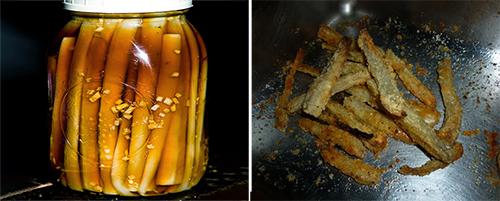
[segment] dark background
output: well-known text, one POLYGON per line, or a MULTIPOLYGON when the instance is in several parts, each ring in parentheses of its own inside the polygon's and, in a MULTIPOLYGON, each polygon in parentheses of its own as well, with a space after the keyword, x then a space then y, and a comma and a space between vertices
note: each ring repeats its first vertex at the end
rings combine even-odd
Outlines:
MULTIPOLYGON (((70 13, 64 10, 60 1, 1 1, 1 7, 1 161, 1 182, 0 195, 48 181, 55 182, 56 175, 51 171, 49 163, 49 135, 48 130, 49 120, 46 57, 48 46, 55 35, 70 18, 70 13)), ((248 150, 248 1, 195 1, 187 16, 189 20, 198 30, 206 42, 209 59, 209 67, 206 116, 206 126, 209 137, 209 165, 220 168, 218 172, 208 169, 205 177, 195 189, 182 195, 196 195, 207 192, 206 176, 221 177, 215 173, 224 171, 243 172, 238 178, 226 179, 226 183, 215 182, 216 186, 212 185, 217 193, 204 197, 197 197, 204 199, 245 199, 247 194, 248 150), (230 186, 229 190, 216 190, 230 186), (241 184, 235 185, 239 180, 241 184)), ((38 199, 73 199, 77 198, 100 199, 84 193, 75 193, 57 185, 48 192, 40 191, 35 193, 21 195, 18 199, 31 199, 34 195, 38 199)))

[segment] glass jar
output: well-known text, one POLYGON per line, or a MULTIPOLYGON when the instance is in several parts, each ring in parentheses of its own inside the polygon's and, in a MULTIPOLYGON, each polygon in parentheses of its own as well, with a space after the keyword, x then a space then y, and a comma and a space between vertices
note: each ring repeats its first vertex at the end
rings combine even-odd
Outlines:
POLYGON ((52 108, 50 147, 50 160, 55 169, 60 171, 62 184, 74 190, 98 192, 105 194, 129 196, 139 196, 158 195, 186 190, 197 184, 204 174, 208 158, 207 141, 203 126, 207 72, 207 55, 202 38, 185 17, 186 8, 173 10, 148 12, 133 10, 130 13, 95 9, 74 9, 72 2, 66 2, 66 8, 72 11, 73 18, 64 27, 57 37, 49 52, 48 65, 49 98, 52 108))

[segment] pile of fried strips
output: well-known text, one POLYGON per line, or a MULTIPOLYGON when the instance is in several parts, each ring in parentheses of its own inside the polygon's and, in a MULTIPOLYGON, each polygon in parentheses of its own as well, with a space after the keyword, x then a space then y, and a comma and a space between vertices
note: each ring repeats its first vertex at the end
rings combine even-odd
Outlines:
POLYGON ((289 63, 286 74, 284 89, 278 100, 276 108, 276 126, 282 133, 286 131, 289 115, 300 113, 298 124, 301 129, 315 136, 317 146, 324 161, 361 184, 376 184, 390 167, 377 167, 362 161, 368 151, 377 156, 387 147, 389 137, 404 143, 417 146, 431 158, 419 167, 404 165, 397 171, 401 174, 422 176, 447 166, 460 158, 463 153, 463 146, 456 140, 460 130, 462 115, 462 108, 453 83, 453 75, 449 56, 439 62, 437 67, 438 79, 445 109, 444 122, 439 130, 433 130, 441 117, 436 108, 436 98, 432 93, 412 72, 412 65, 398 56, 389 49, 385 51, 376 45, 366 29, 361 30, 357 40, 349 39, 328 26, 321 25, 317 36, 322 42, 322 47, 333 54, 323 69, 304 64, 304 51, 299 49, 293 62, 289 63), (296 72, 304 73, 314 78, 306 93, 297 95, 291 98, 294 79, 296 72), (409 100, 403 96, 398 87, 396 75, 404 86, 416 99, 409 100), (337 94, 341 97, 339 101, 331 97, 337 94))

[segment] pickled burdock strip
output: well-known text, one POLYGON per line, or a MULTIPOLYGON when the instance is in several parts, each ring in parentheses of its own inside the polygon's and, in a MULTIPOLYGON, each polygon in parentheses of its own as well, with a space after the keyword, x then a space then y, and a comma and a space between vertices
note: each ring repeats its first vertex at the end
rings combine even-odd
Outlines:
MULTIPOLYGON (((171 111, 170 118, 171 118, 166 136, 165 144, 162 150, 160 162, 156 177, 155 183, 158 185, 176 185, 181 183, 184 173, 184 168, 186 139, 187 109, 184 104, 175 111, 171 111)), ((171 77, 174 79, 178 79, 177 92, 183 93, 189 89, 190 63, 190 57, 186 37, 181 25, 181 18, 176 17, 168 21, 167 34, 180 34, 181 44, 180 54, 181 58, 179 70, 172 69, 173 73, 178 72, 178 76, 171 77)), ((175 105, 169 96, 163 102, 169 106, 173 106, 175 105)), ((161 54, 167 54, 165 51, 161 54)), ((181 104, 186 103, 183 100, 181 104)))
POLYGON ((360 47, 363 51, 367 59, 368 64, 368 68, 376 83, 378 90, 380 94, 380 98, 381 102, 384 107, 389 113, 399 117, 404 116, 404 112, 403 110, 404 104, 404 100, 401 93, 399 91, 395 78, 395 74, 391 66, 387 65, 384 56, 384 52, 378 47, 374 44, 372 39, 367 30, 363 28, 360 32, 358 39, 358 43, 360 47))
POLYGON ((457 138, 459 134, 461 126, 462 112, 462 107, 454 86, 453 81, 453 74, 451 66, 451 58, 446 58, 440 62, 437 70, 438 72, 438 82, 440 86, 444 105, 445 109, 445 117, 444 122, 442 126, 438 132, 438 136, 444 139, 449 143, 453 143, 457 138))
POLYGON ((295 75, 297 67, 303 62, 304 56, 304 51, 301 49, 299 49, 296 54, 296 56, 293 63, 288 70, 285 79, 283 93, 279 97, 277 102, 275 114, 276 118, 276 128, 282 132, 285 132, 287 127, 288 121, 288 114, 286 108, 288 104, 289 98, 292 92, 295 75))
POLYGON ((180 190, 185 190, 190 188, 189 184, 192 177, 195 155, 195 146, 196 116, 196 97, 198 97, 198 87, 200 64, 200 55, 196 38, 186 20, 184 18, 182 25, 187 40, 190 53, 191 61, 191 73, 190 77, 189 100, 189 105, 193 107, 188 107, 187 141, 186 152, 185 169, 183 179, 181 185, 179 186, 180 190))
MULTIPOLYGON (((47 57, 47 61, 48 83, 47 83, 49 87, 48 91, 51 99, 55 97, 54 90, 56 90, 52 87, 55 83, 56 72, 57 64, 57 55, 51 55, 47 57)), ((53 99, 48 100, 53 102, 53 99)))
POLYGON ((133 115, 132 132, 129 151, 130 157, 128 168, 128 177, 130 180, 129 191, 137 191, 144 169, 144 161, 146 157, 146 145, 147 139, 150 133, 148 126, 150 119, 149 107, 153 106, 154 95, 156 87, 160 65, 161 43, 162 38, 166 21, 166 18, 146 18, 142 20, 141 41, 140 41, 143 47, 137 47, 133 50, 137 52, 137 59, 139 59, 139 64, 137 83, 137 93, 135 99, 139 106, 134 110, 133 115))
POLYGON ((67 105, 67 113, 68 117, 67 121, 66 142, 65 146, 64 169, 66 173, 67 181, 69 187, 74 190, 82 191, 82 185, 79 162, 78 149, 80 126, 81 103, 82 95, 82 90, 87 63, 87 55, 89 46, 96 28, 97 28, 95 20, 89 20, 83 22, 80 29, 73 54, 69 78, 67 105))
POLYGON ((348 43, 344 40, 340 42, 337 50, 329 61, 329 65, 325 71, 318 77, 314 81, 310 86, 306 94, 303 107, 304 112, 313 116, 318 117, 324 109, 330 98, 332 93, 332 89, 335 84, 340 76, 345 60, 346 62, 347 48, 348 43))
POLYGON ((359 139, 347 132, 332 125, 324 125, 318 122, 305 118, 301 118, 298 122, 301 129, 305 131, 310 133, 320 140, 331 145, 337 145, 345 151, 345 152, 358 158, 363 158, 366 152, 366 149, 363 144, 359 139))
POLYGON ((194 174, 192 179, 191 182, 191 186, 193 186, 199 183, 205 172, 208 161, 208 137, 206 136, 206 132, 203 128, 200 136, 201 140, 200 151, 196 151, 200 153, 199 158, 195 159, 198 160, 198 165, 196 169, 195 168, 196 173, 194 174))
MULTIPOLYGON (((67 23, 64 26, 57 34, 51 42, 50 47, 49 49, 58 50, 61 45, 63 38, 68 37, 77 37, 82 23, 83 19, 78 17, 75 17, 67 23)), ((49 71, 49 74, 54 75, 52 74, 56 72, 54 68, 53 70, 49 71)), ((57 52, 49 52, 49 54, 57 54, 57 52)))
POLYGON ((355 114, 359 118, 364 122, 371 126, 371 127, 376 128, 396 139, 405 143, 409 144, 413 144, 411 140, 402 129, 397 126, 396 123, 378 111, 358 100, 353 97, 346 97, 343 102, 344 107, 355 114))
POLYGON ((134 39, 140 21, 135 19, 126 19, 121 22, 116 29, 109 46, 107 58, 105 66, 103 82, 102 87, 103 93, 100 104, 99 117, 99 122, 98 126, 99 130, 98 138, 99 150, 99 164, 101 172, 101 177, 103 184, 103 192, 106 194, 118 194, 111 180, 111 169, 113 156, 116 144, 118 132, 117 124, 116 126, 117 115, 111 109, 117 100, 121 98, 125 76, 127 72, 128 58, 134 39))
MULTIPOLYGON (((98 192, 102 192, 102 186, 100 183, 100 176, 98 164, 98 147, 97 140, 99 101, 94 100, 91 95, 82 95, 82 101, 80 127, 80 154, 83 188, 87 190, 98 192)), ((83 92, 96 89, 103 86, 101 84, 102 78, 102 72, 104 68, 108 46, 117 23, 117 20, 100 20, 89 47, 87 58, 87 65, 88 67, 83 84, 83 92)), ((98 90, 95 94, 100 94, 98 90)))
POLYGON ((408 66, 411 66, 396 56, 392 50, 388 49, 385 54, 387 63, 394 69, 405 87, 409 91, 416 97, 425 104, 431 107, 436 107, 436 99, 428 87, 425 86, 411 71, 408 66))
MULTIPOLYGON (((124 104, 128 104, 128 107, 121 112, 117 111, 115 112, 122 115, 116 142, 111 170, 111 178, 113 185, 120 195, 127 196, 136 196, 137 194, 130 192, 128 188, 127 170, 129 157, 129 143, 131 136, 132 113, 136 106, 134 101, 135 95, 135 90, 137 82, 138 60, 135 59, 133 51, 129 51, 129 55, 125 85, 123 96, 123 100, 119 99, 115 101, 115 105, 124 104)), ((138 40, 140 37, 140 27, 138 27, 135 33, 134 40, 138 40)))
MULTIPOLYGON (((75 37, 77 34, 84 20, 83 18, 75 17, 67 23, 64 26, 58 33, 55 38, 56 40, 61 39, 65 37, 75 37)), ((58 40, 57 42, 59 42, 58 40)))
POLYGON ((50 159, 53 166, 57 169, 61 169, 63 162, 64 137, 63 133, 65 128, 66 123, 66 119, 64 115, 65 108, 66 104, 63 102, 68 86, 68 78, 69 68, 71 61, 73 50, 75 43, 75 37, 66 37, 63 38, 57 59, 57 63, 54 86, 54 94, 52 114, 51 128, 50 147, 50 159))
MULTIPOLYGON (((159 72, 158 83, 156 89, 156 97, 173 97, 176 92, 179 79, 171 77, 172 72, 178 72, 180 68, 181 55, 175 53, 175 50, 181 50, 181 36, 178 34, 164 34, 162 42, 161 61, 161 66, 159 72)), ((162 152, 165 142, 172 117, 172 113, 166 113, 164 117, 160 116, 165 108, 169 108, 170 106, 164 104, 160 104, 159 109, 154 112, 154 118, 156 122, 164 122, 163 127, 152 130, 147 144, 153 145, 153 149, 150 149, 146 159, 144 171, 138 191, 141 195, 145 195, 149 189, 148 189, 151 185, 155 186, 154 178, 159 166, 159 162, 162 156, 162 152)))
POLYGON ((388 170, 384 168, 379 168, 366 163, 362 159, 353 158, 342 152, 336 149, 335 147, 322 144, 318 144, 322 158, 329 164, 340 170, 344 174, 351 177, 359 183, 361 184, 370 185, 377 184, 375 183, 380 182, 382 174, 388 170))
POLYGON ((188 23, 195 34, 200 51, 200 71, 198 85, 198 95, 195 99, 195 103, 192 107, 196 106, 196 116, 195 147, 195 155, 193 173, 190 186, 193 186, 197 184, 203 175, 206 168, 205 166, 208 159, 208 148, 206 143, 206 139, 204 135, 204 119, 206 98, 208 65, 208 59, 205 44, 201 36, 192 24, 188 23))

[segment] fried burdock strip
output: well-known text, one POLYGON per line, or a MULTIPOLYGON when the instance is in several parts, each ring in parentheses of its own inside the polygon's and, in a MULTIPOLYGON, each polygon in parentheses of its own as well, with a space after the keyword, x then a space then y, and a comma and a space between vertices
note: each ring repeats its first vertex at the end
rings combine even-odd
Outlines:
MULTIPOLYGON (((142 178, 138 191, 141 195, 145 195, 150 190, 149 187, 156 185, 154 179, 156 173, 159 165, 159 162, 162 156, 162 151, 164 146, 171 120, 173 116, 170 112, 166 114, 164 110, 169 109, 172 107, 165 104, 159 104, 160 107, 154 111, 154 116, 155 122, 164 122, 162 127, 152 130, 148 142, 148 146, 152 147, 148 153, 142 178)), ((176 90, 178 90, 179 78, 170 76, 175 72, 179 72, 181 60, 181 55, 174 52, 181 50, 181 43, 182 39, 180 34, 163 34, 162 46, 161 65, 159 73, 158 83, 156 89, 156 96, 159 97, 172 98, 177 93, 176 90)))
POLYGON ((404 104, 404 100, 398 88, 395 77, 396 75, 393 70, 390 66, 386 64, 384 57, 384 52, 378 47, 374 44, 372 39, 367 30, 364 29, 360 31, 360 33, 358 40, 359 47, 362 49, 367 59, 368 64, 368 68, 376 83, 378 90, 380 94, 380 99, 381 103, 386 110, 391 114, 400 117, 404 116, 404 112, 403 110, 404 104))
POLYGON ((352 42, 350 46, 347 60, 352 61, 363 64, 365 64, 365 58, 357 43, 356 42, 352 42))
MULTIPOLYGON (((133 59, 133 53, 129 52, 130 57, 127 69, 126 83, 124 91, 123 102, 129 104, 126 113, 123 114, 120 125, 113 157, 113 160, 111 170, 111 177, 113 185, 118 192, 122 196, 136 196, 137 194, 130 192, 128 188, 127 179, 127 169, 129 157, 129 143, 131 132, 131 126, 132 120, 127 117, 128 113, 135 107, 133 103, 135 96, 135 91, 137 79, 138 61, 133 59)), ((136 32, 135 38, 140 38, 140 27, 136 32)))
POLYGON ((303 49, 299 49, 296 54, 295 60, 289 69, 289 71, 286 75, 285 81, 285 85, 283 91, 278 100, 275 113, 276 119, 276 128, 283 132, 285 132, 288 122, 288 114, 286 110, 286 108, 288 104, 289 98, 292 92, 295 76, 296 70, 299 65, 303 63, 304 56, 304 52, 303 49))
POLYGON ((317 68, 314 67, 306 64, 301 64, 299 65, 298 65, 296 70, 299 72, 301 72, 309 75, 314 77, 318 77, 321 73, 321 69, 317 68))
POLYGON ((371 127, 376 128, 396 139, 405 143, 409 144, 413 144, 412 141, 403 130, 396 125, 396 123, 378 111, 358 100, 353 97, 348 97, 344 99, 344 106, 358 117, 364 122, 370 125, 371 127))
POLYGON ((430 125, 428 125, 418 113, 418 112, 409 105, 405 104, 404 110, 407 115, 404 117, 395 120, 398 125, 402 128, 413 141, 414 143, 419 145, 428 153, 435 158, 446 163, 449 163, 453 161, 453 155, 451 151, 450 151, 452 147, 440 139, 436 134, 430 125))
POLYGON ((98 126, 99 130, 98 138, 99 150, 99 159, 101 175, 101 179, 103 184, 103 192, 107 194, 116 194, 118 193, 114 187, 111 176, 111 171, 119 127, 116 122, 120 123, 117 114, 113 112, 112 108, 117 100, 121 99, 123 89, 129 61, 128 57, 133 45, 135 35, 139 25, 140 21, 135 19, 125 19, 117 27, 114 33, 109 46, 107 58, 105 66, 102 88, 102 93, 99 112, 99 122, 98 126))
POLYGON ((364 65, 359 63, 348 61, 347 60, 344 64, 344 67, 342 69, 341 76, 348 74, 364 71, 368 72, 367 69, 368 68, 364 65))
POLYGON ((324 125, 318 122, 305 118, 301 118, 298 122, 301 129, 312 134, 320 140, 327 143, 331 145, 337 145, 342 148, 345 152, 358 158, 364 158, 366 151, 366 149, 363 144, 359 139, 347 132, 332 125, 324 125))
MULTIPOLYGON (((368 69, 362 64, 348 61, 347 60, 344 64, 344 66, 342 69, 341 75, 344 75, 368 69)), ((299 64, 297 67, 297 71, 303 73, 307 74, 313 77, 318 77, 321 73, 321 69, 305 64, 299 64)))
POLYGON ((443 125, 438 132, 438 136, 444 139, 449 143, 453 143, 457 138, 459 134, 461 126, 462 112, 462 107, 455 88, 453 84, 453 74, 451 66, 451 58, 446 58, 440 62, 437 70, 438 72, 438 82, 440 86, 444 105, 445 109, 445 117, 443 125))
POLYGON ((64 111, 66 110, 66 103, 63 102, 66 92, 68 88, 68 76, 70 69, 71 59, 75 42, 75 37, 66 37, 63 38, 57 59, 57 63, 54 87, 55 87, 53 108, 52 111, 51 132, 50 143, 50 158, 53 167, 57 169, 61 169, 63 164, 64 152, 64 136, 63 132, 66 127, 66 119, 64 115, 64 111))
POLYGON ((101 96, 101 91, 97 89, 102 87, 102 72, 104 69, 108 47, 110 41, 118 21, 119 20, 114 19, 112 20, 100 20, 89 47, 87 58, 88 59, 87 64, 89 66, 83 84, 83 93, 81 110, 80 131, 80 154, 83 188, 87 190, 98 192, 102 192, 103 189, 100 181, 99 162, 98 155, 99 150, 97 142, 98 134, 98 116, 100 101, 97 97, 101 96), (94 91, 96 92, 89 93, 89 92, 94 91))
POLYGON ((373 79, 368 79, 366 83, 367 87, 372 95, 376 97, 379 97, 380 93, 379 93, 377 85, 373 79))
POLYGON ((95 30, 97 27, 95 20, 89 20, 82 23, 73 54, 70 70, 69 79, 67 105, 67 113, 68 119, 67 119, 66 142, 64 152, 64 171, 66 172, 67 184, 72 190, 82 191, 81 173, 79 163, 78 149, 79 139, 81 110, 82 90, 87 63, 87 52, 95 30))
POLYGON ((335 118, 336 118, 342 123, 352 128, 360 131, 367 134, 374 135, 369 139, 361 139, 371 145, 367 147, 376 155, 383 151, 387 145, 387 135, 383 132, 378 129, 371 126, 364 122, 351 112, 338 103, 333 101, 331 101, 327 104, 326 108, 329 113, 333 114, 335 118))
MULTIPOLYGON (((339 92, 343 91, 352 87, 358 85, 365 83, 369 78, 370 80, 370 75, 366 69, 360 69, 359 71, 350 73, 340 77, 336 83, 332 88, 332 91, 331 96, 332 96, 339 92)), ((307 94, 302 94, 293 98, 288 102, 287 109, 289 113, 294 113, 299 110, 304 102, 306 95, 307 94)))
POLYGON ((162 40, 166 18, 145 18, 142 22, 141 34, 140 41, 143 47, 134 48, 138 51, 142 51, 146 53, 148 57, 144 58, 138 57, 140 63, 138 71, 137 86, 137 92, 135 100, 138 104, 138 106, 133 112, 132 132, 129 151, 130 157, 128 168, 129 190, 133 192, 138 190, 145 164, 147 140, 150 133, 148 126, 151 121, 149 108, 153 106, 154 95, 158 78, 158 73, 160 66, 161 43, 157 42, 162 40))
POLYGON ((354 86, 364 84, 367 80, 371 78, 370 74, 367 70, 363 70, 358 72, 347 74, 339 78, 337 82, 333 87, 332 92, 332 96, 337 93, 344 91, 354 86))
POLYGON ((394 54, 393 50, 388 49, 386 52, 386 60, 389 65, 394 69, 405 87, 409 91, 416 97, 425 104, 430 107, 436 107, 436 99, 428 87, 425 86, 411 71, 411 65, 402 60, 394 54))
POLYGON ((321 24, 318 30, 317 37, 326 43, 325 44, 323 47, 330 50, 335 50, 335 49, 343 38, 343 35, 327 25, 321 24))
MULTIPOLYGON (((433 159, 431 159, 421 166, 412 168, 407 165, 402 166, 398 171, 400 174, 407 175, 411 175, 424 176, 429 174, 436 170, 441 169, 447 167, 447 166, 452 163, 446 163, 439 160, 433 159)), ((453 155, 453 161, 455 161, 459 159, 463 154, 463 148, 461 144, 457 142, 454 146, 452 151, 453 155)))
POLYGON ((329 164, 340 170, 344 174, 355 179, 357 183, 368 185, 372 185, 380 182, 382 174, 388 170, 384 168, 379 168, 366 163, 362 159, 353 158, 336 149, 335 147, 326 145, 325 144, 317 143, 318 148, 319 147, 322 158, 329 164))
POLYGON ((376 109, 380 108, 379 107, 377 103, 377 99, 371 93, 365 85, 357 85, 359 86, 354 86, 346 90, 347 94, 348 93, 357 100, 367 104, 376 109))
POLYGON ((334 87, 336 85, 337 81, 340 76, 344 63, 346 60, 348 43, 344 40, 339 43, 338 49, 330 60, 329 65, 325 71, 318 77, 314 81, 309 87, 308 91, 307 91, 303 106, 303 110, 304 112, 313 116, 318 117, 324 109, 330 98, 334 87))
MULTIPOLYGON (((179 101, 180 105, 176 106, 176 110, 172 111, 173 107, 170 107, 171 118, 166 136, 165 144, 163 148, 161 157, 155 180, 156 185, 173 185, 178 186, 182 181, 184 174, 185 154, 188 117, 188 113, 186 105, 185 106, 186 101, 179 101)), ((182 28, 181 21, 180 17, 176 17, 168 21, 167 34, 180 34, 181 44, 180 55, 181 57, 180 66, 178 70, 178 83, 176 91, 180 93, 184 93, 184 96, 187 96, 185 92, 189 90, 191 62, 190 52, 188 46, 187 38, 182 28)), ((161 53, 166 55, 166 52, 161 53)))
POLYGON ((426 105, 422 103, 417 100, 407 100, 408 105, 410 105, 424 121, 432 127, 433 127, 438 123, 440 118, 440 114, 436 109, 435 107, 431 107, 426 105))
POLYGON ((200 56, 200 60, 199 60, 201 69, 200 70, 198 85, 198 96, 195 100, 197 118, 196 116, 196 138, 195 146, 196 150, 195 155, 193 172, 190 186, 196 185, 200 180, 204 173, 206 169, 206 163, 208 159, 208 149, 206 146, 206 139, 204 135, 204 119, 206 98, 207 82, 208 59, 205 44, 201 36, 192 24, 189 24, 194 33, 196 37, 197 42, 199 46, 200 56))
POLYGON ((305 93, 291 99, 288 104, 287 107, 287 109, 288 113, 292 114, 300 110, 304 102, 306 94, 305 93))

